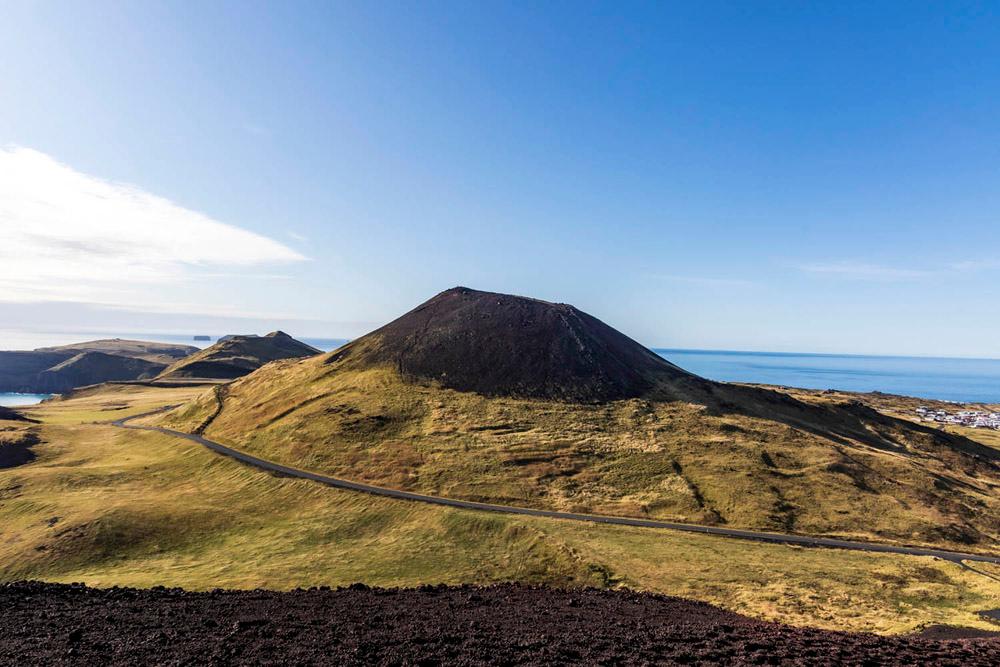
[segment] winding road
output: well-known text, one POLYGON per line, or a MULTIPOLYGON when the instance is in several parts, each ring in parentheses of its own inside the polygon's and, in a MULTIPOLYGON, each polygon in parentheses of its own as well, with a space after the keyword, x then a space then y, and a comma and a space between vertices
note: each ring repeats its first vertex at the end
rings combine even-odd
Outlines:
POLYGON ((150 431, 185 439, 203 446, 217 453, 263 470, 291 477, 309 480, 340 489, 362 492, 395 499, 419 502, 462 509, 625 526, 681 531, 763 542, 818 548, 829 548, 868 552, 933 557, 961 564, 965 561, 1000 564, 1000 557, 935 549, 766 532, 614 516, 573 513, 469 501, 425 495, 345 480, 286 466, 248 454, 197 435, 157 426, 129 424, 134 420, 169 410, 176 406, 166 407, 110 422, 114 426, 126 429, 150 431))

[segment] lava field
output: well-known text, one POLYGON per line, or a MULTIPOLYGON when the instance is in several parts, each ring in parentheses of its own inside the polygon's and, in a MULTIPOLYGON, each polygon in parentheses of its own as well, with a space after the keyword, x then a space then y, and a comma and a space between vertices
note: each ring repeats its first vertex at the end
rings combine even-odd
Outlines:
POLYGON ((476 587, 427 586, 414 589, 375 589, 359 585, 333 590, 187 592, 177 589, 95 589, 84 586, 25 582, 0 585, 0 663, 5 665, 220 664, 339 665, 350 664, 411 665, 556 664, 642 665, 646 664, 947 665, 1000 665, 1000 640, 983 637, 948 638, 969 633, 938 627, 926 636, 888 637, 797 628, 754 620, 699 602, 644 593, 588 589, 565 591, 511 584, 476 587))

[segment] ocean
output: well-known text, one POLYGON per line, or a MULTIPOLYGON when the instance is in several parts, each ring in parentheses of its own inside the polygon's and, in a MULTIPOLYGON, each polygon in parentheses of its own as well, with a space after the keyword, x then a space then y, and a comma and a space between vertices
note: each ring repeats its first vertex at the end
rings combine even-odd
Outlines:
POLYGON ((1000 403, 1000 359, 984 359, 782 353, 664 349, 655 349, 658 354, 686 370, 714 380, 779 385, 815 389, 832 389, 861 392, 871 391, 951 401, 1000 403))
MULTIPOLYGON (((713 380, 769 384, 816 389, 832 389, 863 392, 873 391, 952 401, 1000 403, 1000 359, 981 359, 726 351, 675 349, 654 349, 658 354, 684 369, 713 380)), ((103 338, 124 338, 184 344, 205 348, 219 337, 213 334, 211 341, 193 341, 193 335, 139 333, 41 333, 0 330, 0 350, 23 350, 103 338)), ((324 351, 332 350, 347 342, 347 339, 300 337, 302 341, 324 351)), ((9 400, 29 400, 0 393, 0 405, 9 400)))
POLYGON ((7 407, 15 407, 33 405, 38 403, 52 396, 48 394, 34 394, 6 393, 0 392, 0 406, 7 407))

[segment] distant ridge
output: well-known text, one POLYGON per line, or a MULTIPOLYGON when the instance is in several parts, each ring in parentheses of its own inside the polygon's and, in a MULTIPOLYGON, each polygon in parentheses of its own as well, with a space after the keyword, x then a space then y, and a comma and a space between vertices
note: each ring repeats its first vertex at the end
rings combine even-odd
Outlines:
POLYGON ((166 366, 176 361, 199 351, 197 347, 189 345, 153 342, 115 338, 97 340, 55 347, 39 348, 34 352, 55 352, 76 354, 86 352, 96 352, 113 355, 142 359, 166 366))
POLYGON ((700 379, 672 364, 596 318, 572 306, 529 298, 457 287, 442 292, 396 320, 332 353, 326 361, 354 367, 388 365, 396 367, 405 377, 436 382, 444 387, 491 396, 514 396, 589 402, 600 402, 641 396, 662 382, 696 382, 700 379))
POLYGON ((197 379, 214 380, 232 380, 251 373, 267 363, 278 360, 319 355, 321 351, 297 340, 282 331, 275 331, 264 336, 250 335, 232 335, 221 338, 216 344, 197 352, 165 369, 156 379, 160 381, 177 381, 197 379))
POLYGON ((40 373, 38 381, 38 390, 47 393, 64 393, 78 387, 105 382, 152 379, 165 368, 165 364, 148 361, 144 359, 108 354, 100 352, 82 352, 40 373))
POLYGON ((31 351, 0 351, 0 391, 36 393, 62 393, 78 387, 111 381, 125 381, 151 378, 172 363, 197 351, 197 347, 182 345, 119 339, 105 339, 62 346, 41 348, 31 351))

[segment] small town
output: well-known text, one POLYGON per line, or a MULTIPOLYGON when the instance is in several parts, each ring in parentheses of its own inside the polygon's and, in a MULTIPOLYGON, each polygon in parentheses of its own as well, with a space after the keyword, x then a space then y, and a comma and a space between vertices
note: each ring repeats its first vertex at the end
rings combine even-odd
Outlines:
POLYGON ((993 412, 962 410, 955 413, 950 413, 944 410, 936 410, 921 406, 914 410, 922 421, 933 422, 963 426, 973 428, 982 428, 1000 430, 1000 412, 993 412))

